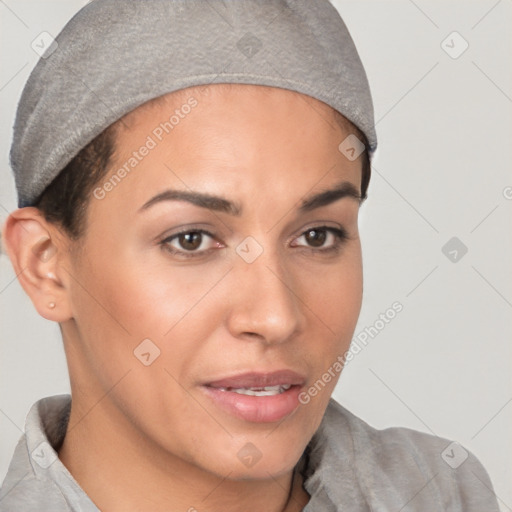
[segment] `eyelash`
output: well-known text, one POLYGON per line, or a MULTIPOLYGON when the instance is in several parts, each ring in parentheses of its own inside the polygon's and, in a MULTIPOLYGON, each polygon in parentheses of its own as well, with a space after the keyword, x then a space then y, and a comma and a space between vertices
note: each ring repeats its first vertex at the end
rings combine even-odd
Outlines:
MULTIPOLYGON (((322 253, 324 254, 337 253, 349 238, 347 231, 343 228, 337 228, 323 225, 309 228, 301 234, 298 238, 302 237, 311 231, 326 231, 332 233, 335 238, 334 244, 326 248, 321 248, 298 246, 307 249, 314 253, 322 253)), ((179 256, 185 258, 194 258, 203 256, 216 248, 212 248, 200 251, 192 251, 178 250, 169 245, 172 240, 177 239, 180 235, 194 233, 199 233, 215 238, 213 234, 206 230, 202 229, 191 229, 189 228, 176 233, 171 236, 166 238, 160 242, 162 248, 173 255, 179 256)))

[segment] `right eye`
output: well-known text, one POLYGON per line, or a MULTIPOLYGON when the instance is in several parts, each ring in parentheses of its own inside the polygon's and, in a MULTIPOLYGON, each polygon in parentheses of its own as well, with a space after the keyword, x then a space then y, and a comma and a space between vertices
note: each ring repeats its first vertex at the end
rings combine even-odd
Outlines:
POLYGON ((224 246, 218 242, 209 242, 208 239, 214 240, 214 236, 206 230, 198 229, 188 229, 172 235, 166 238, 160 242, 164 249, 174 255, 181 256, 187 258, 201 256, 215 247, 220 248, 224 246))

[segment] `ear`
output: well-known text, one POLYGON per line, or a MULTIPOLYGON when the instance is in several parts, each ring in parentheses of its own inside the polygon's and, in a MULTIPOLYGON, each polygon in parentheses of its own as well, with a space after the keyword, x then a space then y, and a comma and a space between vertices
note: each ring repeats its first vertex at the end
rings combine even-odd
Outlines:
POLYGON ((68 296, 69 288, 66 281, 67 275, 61 266, 67 253, 66 246, 69 239, 59 231, 57 227, 46 221, 40 210, 34 207, 24 207, 11 213, 4 224, 2 237, 8 255, 21 285, 31 300, 39 314, 45 318, 57 322, 63 322, 71 318, 71 310, 68 296))

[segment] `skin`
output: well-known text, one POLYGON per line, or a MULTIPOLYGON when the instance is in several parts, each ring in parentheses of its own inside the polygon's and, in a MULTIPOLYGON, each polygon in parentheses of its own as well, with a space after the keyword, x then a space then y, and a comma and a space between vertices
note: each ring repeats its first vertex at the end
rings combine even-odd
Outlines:
MULTIPOLYGON (((309 500, 299 475, 292 483, 292 471, 320 423, 337 380, 333 379, 314 397, 280 422, 257 423, 241 420, 218 408, 200 387, 202 383, 248 371, 272 371, 289 367, 305 376, 309 388, 349 347, 362 303, 362 266, 358 224, 359 200, 348 197, 303 214, 297 209, 302 199, 346 180, 360 192, 361 161, 349 161, 337 148, 349 132, 334 121, 333 110, 324 103, 292 91, 250 85, 214 86, 183 90, 143 106, 126 116, 119 128, 112 170, 118 169, 143 143, 156 127, 192 96, 199 102, 118 185, 101 200, 92 198, 87 211, 87 233, 79 242, 71 242, 58 227, 46 221, 35 207, 13 211, 4 228, 7 250, 20 281, 40 315, 61 324, 73 399, 69 428, 58 456, 101 511, 176 510, 218 511, 253 510, 301 510, 309 500), (140 213, 142 204, 168 188, 220 195, 237 203, 243 210, 240 217, 204 208, 182 201, 163 201, 140 213), (199 257, 186 258, 168 253, 161 241, 188 226, 208 230, 214 237, 204 236, 199 257), (335 252, 315 252, 305 230, 322 225, 345 228, 348 237, 335 252), (255 261, 249 264, 234 250, 249 235, 264 249, 255 261), (147 367, 133 353, 143 339, 151 339, 161 354, 147 367), (256 447, 262 458, 249 468, 236 455, 248 441, 256 447)), ((336 238, 328 233, 323 248, 336 245, 336 238)), ((178 238, 166 244, 186 253, 178 238)))

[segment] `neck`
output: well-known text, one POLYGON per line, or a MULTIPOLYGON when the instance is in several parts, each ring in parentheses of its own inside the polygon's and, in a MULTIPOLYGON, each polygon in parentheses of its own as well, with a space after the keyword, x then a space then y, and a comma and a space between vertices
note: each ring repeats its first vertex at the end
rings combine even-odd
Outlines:
POLYGON ((212 511, 227 512, 245 510, 263 510, 271 512, 294 512, 302 510, 309 498, 302 486, 302 476, 297 472, 290 471, 277 477, 261 480, 230 480, 229 474, 222 476, 211 473, 189 462, 166 452, 141 435, 106 398, 94 406, 94 414, 86 414, 90 407, 81 409, 74 396, 66 435, 59 451, 59 458, 93 502, 101 509, 108 512, 146 510, 158 511, 180 510, 192 512, 212 511))

